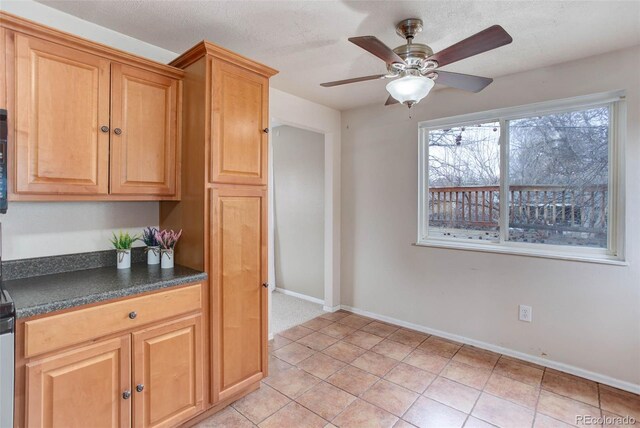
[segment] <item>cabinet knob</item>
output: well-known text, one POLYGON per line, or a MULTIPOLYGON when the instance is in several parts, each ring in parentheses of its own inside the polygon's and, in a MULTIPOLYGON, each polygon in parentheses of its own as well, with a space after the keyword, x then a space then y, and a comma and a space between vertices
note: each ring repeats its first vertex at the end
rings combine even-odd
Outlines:
POLYGON ((123 399, 125 399, 125 400, 130 398, 131 396, 131 392, 129 390, 125 390, 127 391, 124 391, 122 395, 123 399))
POLYGON ((269 132, 269 128, 264 128, 263 131, 264 133, 268 134, 269 132))
POLYGON ((104 133, 107 133, 109 131, 109 127, 107 126, 103 126, 99 129, 104 133))
POLYGON ((116 135, 120 135, 122 132, 123 131, 119 128, 115 128, 114 131, 114 132, 116 135))
POLYGON ((135 319, 137 317, 137 313, 135 311, 131 311, 133 312, 130 312, 128 316, 129 316, 130 319, 135 319))
POLYGON ((269 284, 265 282, 265 283, 262 284, 263 287, 268 288, 269 286, 269 284))
POLYGON ((142 392, 144 389, 144 385, 142 384, 138 384, 136 387, 136 391, 138 392, 142 392))

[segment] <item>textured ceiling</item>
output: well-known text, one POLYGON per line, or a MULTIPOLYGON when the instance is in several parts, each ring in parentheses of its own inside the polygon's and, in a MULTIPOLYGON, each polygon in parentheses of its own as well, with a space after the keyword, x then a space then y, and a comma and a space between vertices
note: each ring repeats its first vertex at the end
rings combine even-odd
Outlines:
POLYGON ((383 62, 347 41, 348 37, 359 35, 375 35, 393 48, 404 42, 395 34, 394 23, 408 17, 419 17, 425 21, 425 31, 417 37, 416 42, 429 44, 436 52, 493 24, 501 24, 515 39, 512 44, 448 66, 444 70, 495 77, 593 55, 640 44, 640 1, 384 1, 249 1, 41 0, 43 4, 180 54, 203 38, 280 70, 272 82, 272 87, 342 110, 386 100, 385 81, 373 81, 332 88, 319 87, 321 82, 386 72, 383 62))

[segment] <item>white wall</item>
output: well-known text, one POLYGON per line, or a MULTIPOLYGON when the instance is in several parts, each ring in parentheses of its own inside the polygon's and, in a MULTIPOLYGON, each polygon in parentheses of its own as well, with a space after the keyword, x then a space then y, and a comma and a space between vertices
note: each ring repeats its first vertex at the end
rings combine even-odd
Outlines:
POLYGON ((405 106, 373 106, 342 112, 342 303, 374 313, 569 366, 563 368, 631 390, 640 391, 640 109, 640 46, 625 50, 499 78, 483 92, 475 94, 450 89, 433 92, 412 111, 412 120, 405 106), (625 88, 628 102, 626 193, 626 242, 628 267, 412 246, 416 239, 417 209, 418 121, 607 91, 625 88), (517 304, 530 304, 533 308, 533 323, 517 321, 517 304))
MULTIPOLYGON (((8 213, 0 216, 3 230, 3 242, 2 255, 5 260, 109 249, 108 238, 112 231, 131 229, 138 232, 141 227, 149 225, 157 225, 159 220, 159 204, 151 202, 140 203, 134 202, 104 203, 42 203, 10 202, 8 213)), ((54 28, 161 62, 167 62, 175 58, 177 54, 59 11, 31 0, 1 0, 0 9, 54 28)))
MULTIPOLYGON (((325 134, 325 183, 324 192, 325 196, 324 251, 324 280, 325 284, 324 293, 325 307, 334 309, 340 305, 340 265, 341 261, 340 248, 341 244, 340 235, 341 210, 340 205, 340 167, 341 143, 340 112, 325 106, 304 99, 279 90, 270 88, 270 115, 271 121, 325 134)), ((271 285, 275 283, 273 260, 274 260, 273 225, 273 218, 269 218, 269 259, 271 264, 269 268, 269 281, 271 285)), ((270 166, 270 173, 274 170, 270 166)))
POLYGON ((277 288, 324 300, 324 135, 319 133, 288 126, 280 126, 272 129, 274 192, 270 195, 274 202, 275 248, 275 284, 277 288))
MULTIPOLYGON (((112 233, 121 230, 139 234, 145 226, 158 226, 158 203, 150 202, 58 202, 16 203, 10 202, 7 214, 0 216, 3 235, 2 260, 8 260, 95 251, 113 248, 109 241, 112 233)), ((133 246, 140 246, 144 243, 138 242, 133 246)))

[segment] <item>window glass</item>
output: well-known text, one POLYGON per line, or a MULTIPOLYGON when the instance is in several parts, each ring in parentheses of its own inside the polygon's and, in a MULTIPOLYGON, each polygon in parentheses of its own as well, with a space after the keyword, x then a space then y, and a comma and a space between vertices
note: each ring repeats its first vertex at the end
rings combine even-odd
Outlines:
POLYGON ((509 149, 509 202, 509 241, 548 244, 607 248, 609 154, 609 107, 602 107, 508 121, 509 149))
POLYGON ((428 235, 432 238, 447 238, 469 240, 499 241, 500 127, 500 126, 497 121, 473 125, 428 131, 428 197, 425 201, 428 205, 428 235))

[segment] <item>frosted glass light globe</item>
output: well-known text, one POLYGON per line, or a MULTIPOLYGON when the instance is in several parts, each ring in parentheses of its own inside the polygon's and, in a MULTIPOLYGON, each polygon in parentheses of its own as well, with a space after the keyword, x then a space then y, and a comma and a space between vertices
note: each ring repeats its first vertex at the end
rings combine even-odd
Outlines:
POLYGON ((386 85, 386 89, 392 97, 401 103, 405 103, 407 102, 412 104, 417 103, 422 99, 426 97, 435 84, 433 80, 427 77, 407 75, 399 79, 393 80, 386 85))

